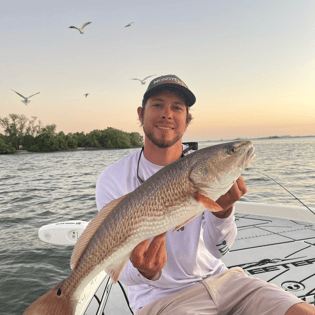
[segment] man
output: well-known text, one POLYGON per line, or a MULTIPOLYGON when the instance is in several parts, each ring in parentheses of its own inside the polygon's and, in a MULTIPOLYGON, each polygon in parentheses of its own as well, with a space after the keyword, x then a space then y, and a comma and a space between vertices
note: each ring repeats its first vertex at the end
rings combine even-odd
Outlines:
MULTIPOLYGON (((216 201, 224 210, 214 213, 207 211, 190 222, 177 232, 167 232, 139 244, 133 251, 120 279, 128 286, 130 304, 137 315, 172 314, 286 314, 315 314, 315 308, 277 287, 246 275, 240 267, 228 270, 221 260, 220 244, 224 244, 230 249, 237 234, 234 216, 234 203, 242 197, 247 191, 244 180, 241 176, 228 192, 216 201)), ((107 203, 132 191, 161 168, 181 158, 186 147, 182 145, 182 138, 192 118, 189 109, 196 101, 195 96, 177 76, 165 75, 151 81, 143 98, 142 107, 138 107, 138 115, 145 134, 145 143, 143 149, 131 154, 104 170, 97 181, 96 192, 96 199, 99 211, 107 203)))

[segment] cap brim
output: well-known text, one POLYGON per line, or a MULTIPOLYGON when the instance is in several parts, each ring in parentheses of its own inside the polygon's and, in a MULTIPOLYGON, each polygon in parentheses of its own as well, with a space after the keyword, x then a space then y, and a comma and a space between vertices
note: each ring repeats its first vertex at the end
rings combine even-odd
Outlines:
POLYGON ((185 101, 188 107, 192 106, 196 101, 196 98, 194 94, 188 89, 185 87, 178 84, 170 83, 164 83, 163 85, 157 86, 147 91, 146 92, 143 97, 143 99, 147 99, 154 94, 161 92, 164 90, 169 89, 177 90, 185 97, 185 101))

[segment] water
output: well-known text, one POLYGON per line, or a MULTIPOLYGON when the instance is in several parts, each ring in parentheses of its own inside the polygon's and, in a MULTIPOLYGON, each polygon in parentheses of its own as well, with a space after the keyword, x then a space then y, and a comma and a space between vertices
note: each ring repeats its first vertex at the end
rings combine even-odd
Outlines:
MULTIPOLYGON (((44 243, 37 238, 37 231, 42 225, 68 220, 91 220, 97 211, 95 200, 95 183, 102 169, 137 149, 89 151, 9 155, 0 155, 0 302, 2 314, 11 315, 21 314, 29 304, 70 273, 69 263, 72 251, 72 246, 63 247, 44 243)), ((283 204, 300 206, 301 204, 277 184, 256 171, 263 172, 275 179, 310 207, 315 208, 315 168, 314 164, 315 148, 315 137, 281 139, 253 140, 256 150, 256 158, 243 176, 247 184, 248 192, 241 200, 247 201, 283 204)), ((119 287, 115 285, 107 307, 108 314, 129 314, 124 304, 119 287)), ((199 148, 217 144, 213 142, 201 142, 199 148)))

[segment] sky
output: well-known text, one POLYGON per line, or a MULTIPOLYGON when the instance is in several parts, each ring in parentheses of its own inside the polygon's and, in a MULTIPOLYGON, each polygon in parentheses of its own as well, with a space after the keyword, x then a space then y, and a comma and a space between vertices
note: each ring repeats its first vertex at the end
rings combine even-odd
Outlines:
POLYGON ((0 117, 4 118, 13 113, 29 117, 36 116, 44 125, 55 124, 58 132, 84 132, 111 127, 130 132, 138 132, 143 135, 136 109, 140 105, 149 81, 156 76, 174 74, 181 78, 196 95, 197 102, 191 109, 193 120, 184 135, 183 141, 195 141, 292 135, 296 136, 315 135, 315 1, 311 0, 170 0, 153 1, 149 0, 99 0, 9 1, 3 0, 0 5, 0 117), (31 98, 31 102, 26 106, 21 102, 22 98, 11 90, 26 96, 41 92, 31 98), (86 22, 93 22, 84 29, 83 35, 68 26, 80 26, 86 22), (144 84, 130 78, 142 79, 150 75, 155 75, 144 84), (132 21, 131 27, 124 27, 132 21))

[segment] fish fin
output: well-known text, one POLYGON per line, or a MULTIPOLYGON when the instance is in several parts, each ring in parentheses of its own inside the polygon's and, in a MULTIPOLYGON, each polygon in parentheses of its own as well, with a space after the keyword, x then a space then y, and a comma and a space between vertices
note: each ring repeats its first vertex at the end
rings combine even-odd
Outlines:
POLYGON ((77 303, 77 301, 72 298, 67 294, 63 294, 63 281, 55 286, 42 296, 35 301, 24 311, 23 315, 32 315, 36 314, 47 315, 51 314, 66 315, 74 315, 77 303))
POLYGON ((199 215, 196 215, 194 216, 183 223, 175 227, 173 231, 174 232, 179 230, 185 225, 191 221, 199 215))
POLYGON ((207 209, 213 212, 223 211, 223 208, 210 198, 203 194, 199 192, 196 192, 193 197, 196 201, 200 203, 207 209))
POLYGON ((113 210, 126 196, 127 195, 125 195, 121 197, 112 201, 100 210, 100 212, 93 218, 79 238, 76 244, 72 254, 70 265, 72 269, 74 269, 84 251, 87 247, 95 233, 98 229, 103 223, 107 217, 113 210))
POLYGON ((106 268, 105 267, 105 272, 109 275, 113 282, 114 285, 118 280, 122 271, 125 267, 129 259, 129 255, 127 258, 123 260, 119 263, 116 262, 115 264, 111 265, 106 268))

